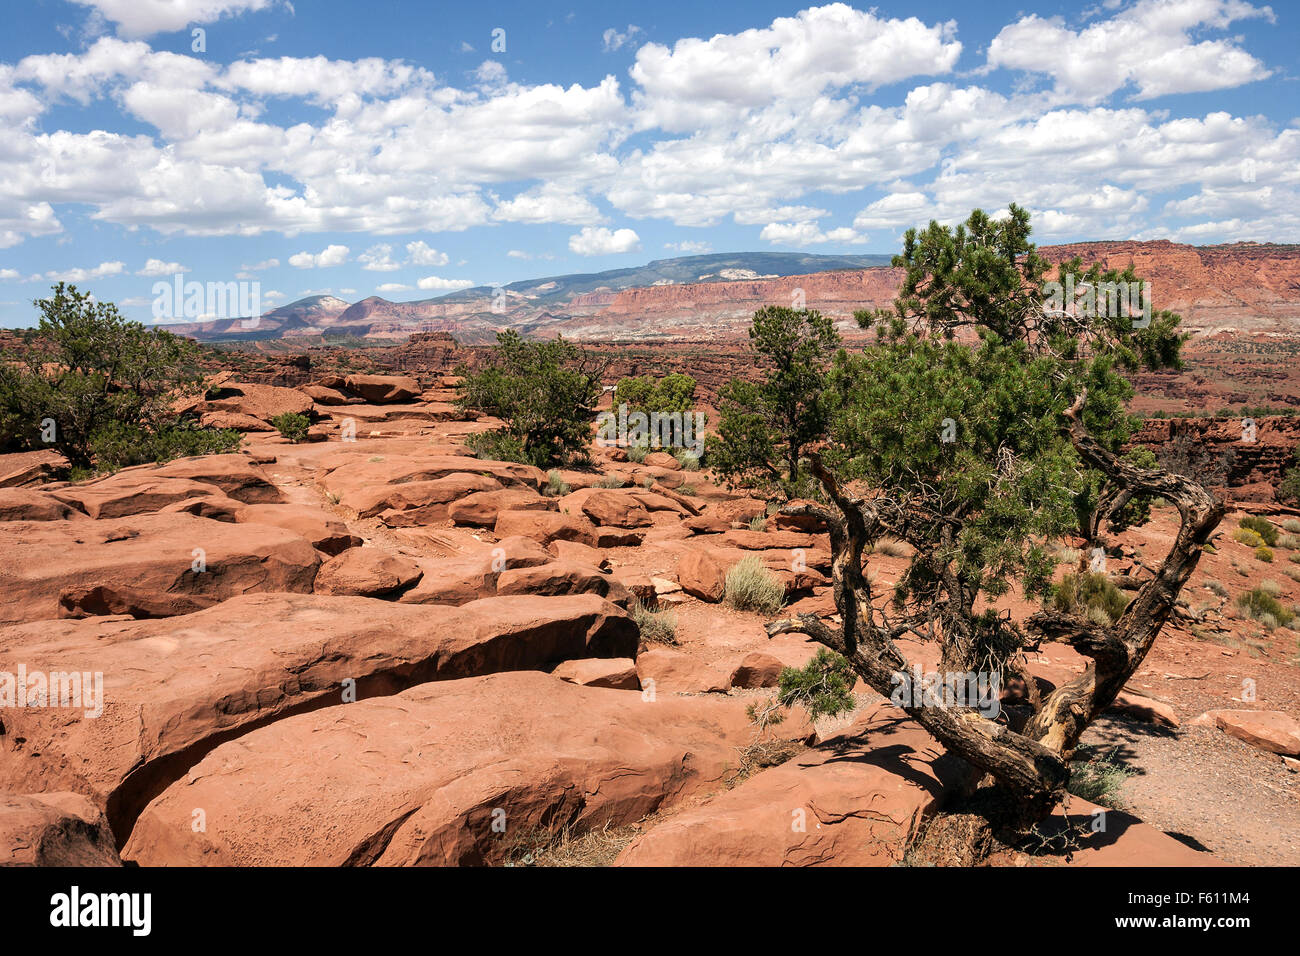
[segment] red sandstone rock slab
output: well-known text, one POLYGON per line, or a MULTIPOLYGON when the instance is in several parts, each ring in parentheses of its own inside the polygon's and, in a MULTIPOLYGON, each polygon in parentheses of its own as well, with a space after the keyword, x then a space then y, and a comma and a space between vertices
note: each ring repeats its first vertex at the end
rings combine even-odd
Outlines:
POLYGON ((18 794, 0 792, 0 866, 85 867, 112 867, 121 865, 111 831, 102 811, 83 795, 65 792, 18 794))
POLYGON ((393 376, 352 374, 345 378, 343 386, 347 391, 362 398, 367 402, 378 404, 408 402, 418 397, 422 390, 417 381, 410 376, 393 376))
POLYGON ((386 512, 401 512, 417 510, 425 521, 444 520, 448 505, 473 494, 502 488, 501 482, 490 476, 474 473, 454 473, 435 479, 403 482, 399 484, 381 484, 376 487, 360 489, 343 498, 341 503, 357 512, 359 517, 370 517, 386 512))
POLYGON ((730 671, 726 668, 709 665, 690 654, 680 651, 661 648, 643 651, 637 658, 637 674, 641 685, 648 693, 652 688, 656 695, 716 693, 726 693, 730 685, 730 671))
POLYGON ((654 523, 649 513, 633 495, 625 492, 602 489, 590 491, 581 506, 582 511, 595 525, 622 528, 638 528, 650 526, 654 523))
POLYGON ((243 415, 269 422, 273 418, 287 413, 309 415, 312 409, 312 399, 296 389, 267 385, 227 381, 216 388, 209 390, 209 394, 215 393, 213 398, 202 400, 193 406, 193 410, 200 412, 229 412, 243 415))
POLYGON ((517 485, 538 490, 545 481, 544 473, 533 466, 448 455, 378 455, 365 449, 364 443, 350 443, 347 451, 334 453, 320 461, 321 467, 329 470, 320 482, 327 491, 344 500, 355 494, 369 494, 384 485, 398 485, 408 482, 429 481, 455 474, 477 474, 493 478, 504 485, 517 485))
POLYGON ((266 594, 238 597, 187 617, 150 621, 97 620, 45 622, 0 629, 0 670, 15 673, 20 662, 30 672, 102 673, 102 715, 88 718, 82 708, 12 708, 5 711, 6 734, 0 738, 0 787, 20 792, 66 789, 85 794, 105 808, 120 839, 145 803, 214 745, 266 722, 306 708, 342 702, 351 680, 358 698, 391 693, 420 682, 543 666, 577 656, 628 657, 636 653, 638 630, 624 611, 596 596, 494 598, 436 612, 367 598, 266 594))
POLYGON ((408 588, 418 582, 424 573, 415 562, 373 547, 360 547, 347 550, 323 563, 318 572, 314 587, 315 593, 334 595, 355 595, 371 597, 383 597, 408 588))
POLYGON ((568 826, 575 834, 607 825, 618 827, 718 786, 751 731, 737 702, 712 700, 643 700, 639 694, 580 686, 538 673, 513 673, 420 685, 401 694, 289 718, 217 748, 147 807, 124 850, 124 857, 142 865, 472 865, 507 860, 518 839, 568 826), (195 833, 189 822, 195 806, 206 809, 207 832, 195 833))
POLYGON ((1265 751, 1293 757, 1300 757, 1300 722, 1288 714, 1278 711, 1246 710, 1212 710, 1197 718, 1196 723, 1211 723, 1226 733, 1265 751))
POLYGON ((84 519, 82 512, 51 494, 31 488, 0 488, 0 521, 51 521, 71 519, 84 519))
POLYGON ((88 593, 97 587, 132 590, 136 596, 151 595, 162 602, 171 597, 211 601, 256 591, 308 592, 311 588, 321 558, 307 541, 287 530, 264 525, 239 525, 182 514, 157 514, 81 522, 0 522, 0 550, 7 558, 0 566, 0 591, 6 598, 0 609, 0 625, 59 617, 62 596, 88 593))
POLYGON ((183 478, 164 477, 148 472, 131 471, 118 473, 93 481, 64 487, 51 492, 52 496, 95 519, 118 518, 161 511, 164 507, 193 499, 211 496, 227 498, 223 491, 215 485, 183 478))
POLYGON ((488 528, 494 528, 501 511, 553 511, 557 508, 554 499, 545 497, 530 488, 514 487, 480 491, 467 495, 448 505, 447 516, 455 525, 488 528))
MULTIPOLYGON (((183 478, 214 485, 219 488, 229 497, 245 503, 279 503, 283 500, 279 491, 260 467, 248 456, 240 454, 225 454, 178 459, 163 465, 140 466, 142 472, 170 478, 183 478)), ((136 469, 124 469, 119 475, 136 469)))
POLYGON ((314 548, 328 555, 335 555, 362 544, 362 539, 349 531, 345 523, 322 509, 308 505, 254 505, 239 505, 234 518, 241 523, 269 525, 282 528, 302 537, 311 543, 314 548))
MULTIPOLYGON (((1076 831, 1072 841, 1075 845, 1068 860, 1062 853, 1049 852, 1029 859, 1030 864, 1081 867, 1208 867, 1225 865, 1210 853, 1197 850, 1124 811, 1103 808, 1071 794, 1067 807, 1058 807, 1047 820, 1038 825, 1039 832, 1047 839, 1069 826, 1076 831)), ((1005 861, 996 859, 990 862, 997 864, 1005 861)))
POLYGON ((587 658, 565 661, 552 671, 552 676, 572 683, 593 687, 602 687, 620 690, 639 690, 640 686, 637 674, 635 660, 630 658, 608 659, 587 658))
POLYGON ((34 451, 0 454, 0 488, 8 488, 32 485, 51 480, 57 475, 63 473, 69 467, 69 463, 63 455, 53 450, 38 450, 34 451))
POLYGON ((849 734, 835 738, 779 766, 759 772, 731 790, 665 820, 633 841, 615 861, 619 866, 811 866, 815 865, 888 866, 897 863, 920 822, 937 809, 946 787, 956 782, 962 763, 944 755, 941 747, 920 727, 889 705, 876 705, 859 720, 849 734))

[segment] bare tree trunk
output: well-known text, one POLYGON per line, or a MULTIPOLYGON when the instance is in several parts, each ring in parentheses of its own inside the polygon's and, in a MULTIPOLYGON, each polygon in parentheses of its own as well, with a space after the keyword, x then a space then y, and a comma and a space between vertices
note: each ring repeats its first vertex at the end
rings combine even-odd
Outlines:
MULTIPOLYGON (((1181 520, 1178 536, 1154 578, 1143 584, 1119 620, 1108 628, 1074 616, 1042 611, 1026 622, 1041 639, 1066 642, 1091 660, 1083 674, 1048 695, 1020 734, 968 708, 906 705, 903 709, 946 747, 992 777, 1014 796, 1022 822, 1043 818, 1061 798, 1069 776, 1068 761, 1083 731, 1113 700, 1144 659, 1199 560, 1202 548, 1222 518, 1225 509, 1201 485, 1182 476, 1135 467, 1102 448, 1084 429, 1079 418, 1086 392, 1068 409, 1063 430, 1084 461, 1115 483, 1123 500, 1133 493, 1160 495, 1177 505, 1181 520)), ((844 656, 866 684, 888 698, 898 685, 894 675, 907 672, 907 663, 893 642, 915 628, 915 620, 878 624, 862 562, 863 549, 883 532, 881 503, 848 496, 814 453, 809 465, 834 504, 834 510, 808 504, 786 505, 785 512, 815 514, 827 522, 831 534, 833 594, 843 625, 836 631, 811 614, 769 623, 768 635, 799 630, 844 656)))

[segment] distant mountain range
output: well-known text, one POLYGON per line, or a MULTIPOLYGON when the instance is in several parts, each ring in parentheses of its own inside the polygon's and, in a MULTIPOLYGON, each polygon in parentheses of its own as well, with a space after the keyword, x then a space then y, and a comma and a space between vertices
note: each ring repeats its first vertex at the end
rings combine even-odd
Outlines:
MULTIPOLYGON (((848 329, 854 310, 887 306, 895 295, 902 272, 889 267, 890 256, 840 256, 766 252, 751 252, 683 257, 653 261, 642 267, 525 280, 497 288, 483 286, 418 301, 394 302, 375 295, 353 303, 325 295, 307 297, 266 312, 252 330, 240 319, 168 326, 201 341, 276 340, 304 345, 339 336, 382 341, 401 340, 416 332, 449 332, 463 344, 489 344, 502 329, 512 328, 529 337, 561 334, 574 339, 651 341, 664 338, 727 339, 742 336, 754 309, 765 304, 806 305, 832 315, 848 329)), ((1246 243, 1199 247, 1158 241, 1081 243, 1038 250, 1053 262, 1076 256, 1120 267, 1133 263, 1140 275, 1151 281, 1155 306, 1183 312, 1188 328, 1254 330, 1272 327, 1300 331, 1300 246, 1246 243)))

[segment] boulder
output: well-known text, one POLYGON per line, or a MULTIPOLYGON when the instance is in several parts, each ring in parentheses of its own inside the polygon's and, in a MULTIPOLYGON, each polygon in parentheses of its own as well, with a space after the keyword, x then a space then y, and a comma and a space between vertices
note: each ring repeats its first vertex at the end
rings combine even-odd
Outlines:
POLYGON ((249 456, 238 454, 225 454, 178 459, 160 466, 142 466, 160 477, 183 478, 216 486, 229 497, 245 503, 279 503, 283 500, 281 494, 262 469, 249 456))
POLYGON ((244 415, 267 422, 281 414, 294 414, 311 415, 313 401, 297 389, 268 385, 228 381, 214 389, 210 389, 208 398, 198 403, 193 409, 201 414, 209 412, 229 412, 244 415))
POLYGON ((574 541, 560 539, 551 542, 547 547, 549 551, 562 561, 570 562, 604 570, 608 570, 609 564, 608 558, 600 551, 590 546, 574 541))
POLYGON ((528 594, 551 595, 593 593, 615 600, 628 597, 627 593, 608 575, 592 567, 567 561, 557 560, 546 564, 530 567, 505 570, 498 575, 496 589, 497 595, 528 594))
POLYGON ((314 404, 332 406, 361 403, 364 399, 346 394, 338 389, 319 384, 307 384, 309 385, 298 386, 298 390, 310 398, 314 404))
POLYGON ((63 455, 51 449, 0 454, 0 488, 11 488, 38 484, 52 480, 66 473, 69 463, 63 455))
POLYGON ((615 861, 618 866, 889 866, 897 864, 920 823, 937 809, 946 788, 959 782, 963 762, 949 755, 920 727, 891 705, 882 704, 869 709, 848 734, 835 738, 780 765, 762 771, 703 804, 671 816, 631 842, 615 861))
POLYGON ((347 496, 340 503, 358 512, 359 517, 371 517, 382 514, 393 520, 400 520, 398 514, 413 510, 423 523, 447 519, 447 506, 456 501, 476 493, 502 488, 501 483, 494 477, 479 474, 453 473, 436 479, 411 481, 362 489, 347 496))
POLYGON ((1300 722, 1285 712, 1277 711, 1242 710, 1211 710, 1197 719, 1197 723, 1211 723, 1226 733, 1265 751, 1292 757, 1300 757, 1300 722))
POLYGON ((102 673, 101 715, 87 719, 85 707, 6 708, 0 746, 0 787, 22 793, 66 789, 87 795, 105 810, 120 841, 143 805, 217 744, 290 713, 356 698, 389 694, 421 682, 550 665, 569 658, 589 656, 628 657, 636 653, 638 631, 628 614, 598 596, 492 598, 432 614, 425 609, 367 598, 285 594, 250 594, 232 598, 217 606, 182 618, 142 621, 106 619, 52 621, 0 629, 0 671, 14 673, 21 661, 29 673, 102 673))
POLYGON ((285 530, 261 525, 239 525, 182 514, 160 514, 70 523, 34 522, 0 522, 0 552, 7 557, 0 565, 0 592, 6 596, 0 607, 0 625, 57 618, 65 595, 75 602, 98 586, 122 593, 129 588, 135 600, 147 596, 163 605, 170 601, 202 603, 256 591, 309 592, 321 558, 306 540, 285 530))
POLYGON ((422 390, 417 381, 409 376, 395 376, 350 374, 345 378, 344 389, 362 398, 367 402, 377 404, 409 402, 417 398, 422 390))
POLYGON ((276 427, 268 422, 250 415, 228 411, 209 411, 201 414, 199 418, 199 423, 202 427, 217 429, 231 429, 242 432, 256 433, 277 431, 276 427))
POLYGON ((119 472, 94 481, 62 487, 51 493, 54 497, 96 519, 124 517, 160 511, 165 506, 193 499, 209 496, 227 497, 221 489, 212 484, 183 478, 163 477, 152 472, 131 470, 119 472))
POLYGON ((64 867, 113 867, 121 865, 115 843, 103 812, 84 796, 67 792, 20 794, 0 792, 0 867, 19 866, 64 867))
POLYGON ((1172 706, 1167 703, 1129 691, 1120 691, 1108 710, 1142 722, 1154 724, 1173 729, 1179 728, 1180 722, 1172 706))
POLYGON ((636 658, 638 678, 643 689, 653 688, 656 694, 679 694, 726 693, 730 685, 729 670, 708 665, 691 655, 681 651, 657 648, 642 652, 636 658))
POLYGON ((504 511, 554 511, 556 506, 553 499, 547 498, 528 488, 515 487, 495 490, 480 491, 466 496, 450 504, 447 509, 447 516, 455 525, 492 528, 496 525, 499 514, 504 511))
POLYGON ((621 528, 637 528, 650 526, 654 523, 649 513, 634 496, 626 492, 600 489, 588 494, 582 506, 582 512, 597 525, 621 528))
POLYGON ((598 546, 598 538, 595 527, 585 518, 549 511, 524 511, 506 510, 498 513, 493 532, 500 538, 511 536, 527 537, 545 546, 556 540, 569 540, 592 546, 598 546))
POLYGON ((0 522, 15 521, 50 521, 83 518, 82 512, 56 497, 48 493, 29 488, 0 488, 0 522))
POLYGON ((712 549, 698 548, 689 548, 679 558, 676 576, 681 587, 686 593, 703 601, 716 602, 721 601, 725 593, 725 578, 730 565, 712 549))
POLYGON ((342 595, 356 595, 372 597, 388 596, 408 588, 418 582, 423 573, 419 566, 409 559, 390 554, 378 548, 356 547, 342 552, 322 564, 316 577, 314 591, 319 594, 342 595))
POLYGON ((814 658, 820 645, 814 642, 805 640, 792 641, 775 640, 762 650, 752 652, 744 657, 731 674, 730 686, 738 688, 751 689, 777 686, 780 674, 786 667, 803 668, 814 658))
POLYGON ((309 505, 254 505, 240 505, 234 516, 241 523, 268 525, 285 529, 309 541, 315 549, 329 555, 336 555, 362 544, 362 538, 349 532, 346 523, 320 508, 309 505))
POLYGON ((644 466, 662 468, 672 471, 677 471, 681 470, 681 463, 671 454, 666 452, 659 451, 648 453, 644 459, 644 466))
POLYGON ((423 559, 419 563, 424 576, 417 585, 404 593, 399 600, 409 604, 443 604, 457 606, 495 594, 499 575, 507 570, 532 567, 552 562, 555 558, 540 545, 531 539, 516 536, 503 539, 495 545, 485 545, 476 552, 439 559, 423 559))
POLYGON ((615 659, 586 658, 569 660, 562 663, 551 672, 554 677, 576 684, 593 687, 601 687, 619 690, 640 690, 635 661, 631 658, 615 659))
POLYGON ((751 730, 737 701, 664 699, 648 705, 639 695, 581 686, 539 673, 513 673, 421 685, 396 695, 289 717, 218 747, 147 806, 124 849, 123 858, 141 865, 407 866, 412 865, 480 865, 520 858, 538 835, 624 826, 720 786, 751 730), (197 834, 189 823, 194 806, 205 807, 210 826, 197 834))

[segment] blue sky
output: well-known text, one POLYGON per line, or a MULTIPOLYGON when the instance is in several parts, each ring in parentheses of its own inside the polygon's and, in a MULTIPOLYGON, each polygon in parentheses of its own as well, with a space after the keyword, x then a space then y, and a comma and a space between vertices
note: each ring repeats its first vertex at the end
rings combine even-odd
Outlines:
POLYGON ((904 228, 1019 202, 1032 209, 1039 242, 1165 238, 1201 244, 1243 240, 1300 242, 1300 110, 1297 105, 1300 8, 1232 0, 831 4, 814 7, 752 0, 652 7, 629 3, 437 3, 414 0, 7 0, 0 67, 0 325, 29 325, 34 299, 63 277, 149 321, 154 284, 182 270, 191 281, 257 281, 266 308, 313 293, 411 300, 466 287, 560 273, 597 271, 701 251, 795 250, 824 253, 893 253, 904 228))

